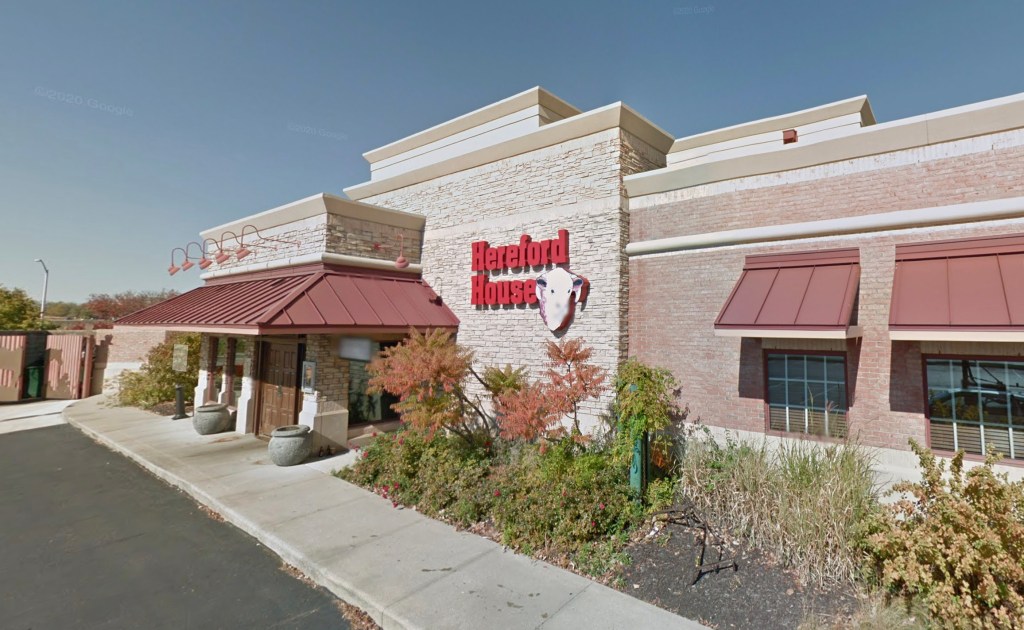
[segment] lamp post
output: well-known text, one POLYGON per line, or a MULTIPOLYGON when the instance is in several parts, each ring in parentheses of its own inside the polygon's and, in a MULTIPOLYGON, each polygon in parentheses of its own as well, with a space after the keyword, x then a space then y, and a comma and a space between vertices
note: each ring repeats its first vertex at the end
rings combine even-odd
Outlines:
POLYGON ((44 272, 44 280, 40 312, 40 319, 43 320, 45 313, 46 306, 49 271, 45 263, 42 259, 35 259, 34 261, 39 263, 42 265, 44 272))

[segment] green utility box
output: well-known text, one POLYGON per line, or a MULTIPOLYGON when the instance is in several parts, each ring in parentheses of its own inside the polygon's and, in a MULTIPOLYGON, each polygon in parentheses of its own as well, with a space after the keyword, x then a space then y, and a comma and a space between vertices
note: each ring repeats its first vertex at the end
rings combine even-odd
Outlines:
POLYGON ((27 367, 25 370, 25 377, 26 381, 24 394, 24 398, 29 399, 38 399, 43 397, 43 366, 36 366, 34 367, 27 367))

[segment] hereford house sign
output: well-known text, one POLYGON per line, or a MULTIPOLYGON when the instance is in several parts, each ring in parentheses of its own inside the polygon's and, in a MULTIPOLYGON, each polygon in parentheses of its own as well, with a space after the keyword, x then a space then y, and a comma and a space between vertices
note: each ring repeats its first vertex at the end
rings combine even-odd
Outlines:
POLYGON ((552 332, 565 328, 572 319, 576 303, 586 301, 590 281, 561 267, 550 269, 534 279, 491 281, 487 272, 516 268, 552 265, 567 265, 569 261, 569 235, 567 230, 561 229, 555 239, 533 241, 527 233, 521 236, 518 244, 493 247, 485 240, 472 243, 472 271, 471 304, 481 306, 501 305, 538 304, 543 321, 552 332))

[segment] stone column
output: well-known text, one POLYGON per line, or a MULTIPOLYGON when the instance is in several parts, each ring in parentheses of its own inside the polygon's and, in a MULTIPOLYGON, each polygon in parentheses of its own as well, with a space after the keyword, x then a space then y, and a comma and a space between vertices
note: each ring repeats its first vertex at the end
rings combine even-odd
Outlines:
POLYGON ((313 393, 303 393, 301 408, 297 422, 311 427, 314 432, 316 447, 328 445, 337 450, 346 449, 348 434, 348 414, 347 403, 348 361, 337 357, 337 339, 324 335, 307 335, 306 359, 316 363, 316 381, 313 393))

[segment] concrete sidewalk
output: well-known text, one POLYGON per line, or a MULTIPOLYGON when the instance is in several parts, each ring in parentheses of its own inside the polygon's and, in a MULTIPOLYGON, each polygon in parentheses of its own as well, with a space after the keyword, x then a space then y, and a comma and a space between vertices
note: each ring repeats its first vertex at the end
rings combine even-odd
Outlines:
POLYGON ((113 450, 122 453, 161 478, 182 489, 266 545, 318 583, 370 614, 383 628, 638 628, 672 628, 697 629, 703 626, 559 568, 514 553, 489 540, 453 528, 410 510, 392 508, 391 502, 329 475, 349 458, 338 457, 289 468, 278 468, 269 461, 264 441, 230 432, 211 436, 197 436, 188 420, 174 421, 135 409, 107 407, 99 397, 75 403, 63 412, 68 422, 113 450))

